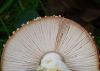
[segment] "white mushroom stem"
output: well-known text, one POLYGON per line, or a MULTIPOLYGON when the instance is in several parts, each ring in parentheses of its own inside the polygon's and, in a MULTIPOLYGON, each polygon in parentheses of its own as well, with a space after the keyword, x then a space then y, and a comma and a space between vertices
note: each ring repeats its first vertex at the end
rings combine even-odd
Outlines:
POLYGON ((47 54, 42 58, 40 66, 37 68, 37 71, 70 71, 66 65, 67 64, 63 64, 65 63, 63 62, 61 57, 59 57, 61 56, 56 53, 49 53, 47 54))

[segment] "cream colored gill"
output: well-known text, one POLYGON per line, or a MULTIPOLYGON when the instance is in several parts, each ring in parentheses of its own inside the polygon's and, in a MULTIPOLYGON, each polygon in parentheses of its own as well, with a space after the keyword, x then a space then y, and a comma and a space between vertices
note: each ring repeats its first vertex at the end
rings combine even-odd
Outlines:
POLYGON ((72 71, 70 70, 69 70, 67 66, 65 66, 67 65, 63 63, 65 62, 63 62, 61 57, 59 57, 61 56, 56 53, 49 53, 45 55, 41 61, 41 63, 39 67, 38 66, 37 71, 72 71))

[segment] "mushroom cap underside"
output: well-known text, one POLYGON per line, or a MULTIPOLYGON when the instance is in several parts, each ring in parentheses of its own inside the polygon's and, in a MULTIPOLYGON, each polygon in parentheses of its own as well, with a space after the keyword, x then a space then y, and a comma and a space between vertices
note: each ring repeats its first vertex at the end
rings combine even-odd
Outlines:
POLYGON ((99 66, 97 50, 95 44, 93 40, 86 30, 78 24, 68 19, 62 17, 52 16, 51 17, 47 17, 28 22, 28 23, 23 26, 13 34, 9 40, 7 42, 4 48, 4 50, 2 56, 2 70, 5 71, 27 71, 36 70, 40 63, 42 57, 47 53, 51 52, 55 52, 61 55, 65 64, 67 65, 70 70, 75 71, 97 71, 99 70, 99 66))

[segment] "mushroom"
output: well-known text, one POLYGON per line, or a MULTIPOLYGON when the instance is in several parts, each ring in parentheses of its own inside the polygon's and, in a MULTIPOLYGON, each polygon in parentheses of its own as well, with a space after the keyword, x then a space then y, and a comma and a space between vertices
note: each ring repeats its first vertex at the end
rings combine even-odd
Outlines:
POLYGON ((33 20, 28 22, 15 32, 13 32, 13 34, 5 44, 2 56, 2 71, 99 71, 99 64, 98 55, 95 43, 94 43, 93 39, 89 33, 82 27, 80 25, 73 21, 60 16, 51 16, 47 17, 41 18, 39 17, 33 20))

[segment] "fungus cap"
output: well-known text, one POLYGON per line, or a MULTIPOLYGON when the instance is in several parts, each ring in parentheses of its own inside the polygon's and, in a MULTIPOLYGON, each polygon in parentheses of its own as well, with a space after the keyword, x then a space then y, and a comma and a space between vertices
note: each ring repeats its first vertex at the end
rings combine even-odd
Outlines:
POLYGON ((62 59, 65 64, 69 69, 69 70, 74 71, 99 71, 99 66, 97 50, 94 42, 92 38, 88 32, 82 27, 78 24, 74 22, 71 20, 64 18, 56 16, 50 16, 52 17, 38 18, 32 21, 28 22, 28 24, 24 25, 14 33, 13 34, 9 39, 5 45, 4 50, 2 56, 2 70, 5 71, 32 71, 30 70, 36 71, 39 66, 44 55, 50 53, 50 52, 54 52, 60 55, 62 59))

